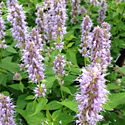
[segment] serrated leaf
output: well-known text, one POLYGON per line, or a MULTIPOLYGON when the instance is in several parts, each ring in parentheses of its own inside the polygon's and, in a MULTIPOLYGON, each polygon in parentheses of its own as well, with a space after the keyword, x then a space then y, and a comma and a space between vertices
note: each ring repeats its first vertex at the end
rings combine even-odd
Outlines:
POLYGON ((54 112, 53 111, 52 118, 54 122, 58 117, 61 111, 62 110, 58 110, 54 112))
POLYGON ((51 76, 47 78, 46 79, 47 83, 46 81, 46 88, 50 88, 54 85, 53 84, 56 79, 55 77, 51 76))
POLYGON ((7 46, 6 50, 11 53, 17 53, 17 52, 13 47, 9 46, 7 46))
POLYGON ((7 75, 3 73, 0 73, 0 84, 3 84, 1 85, 6 86, 7 79, 7 75))
POLYGON ((33 100, 34 98, 34 96, 32 95, 30 95, 26 97, 25 100, 33 100))
POLYGON ((52 101, 47 104, 48 110, 54 110, 58 109, 62 107, 62 105, 57 102, 59 101, 52 101))
POLYGON ((37 103, 35 111, 31 116, 33 116, 40 112, 44 107, 46 104, 48 100, 44 98, 41 98, 39 102, 37 103))
POLYGON ((64 86, 61 86, 61 90, 69 94, 72 94, 69 88, 64 86))
POLYGON ((78 103, 74 101, 67 101, 63 102, 58 102, 58 103, 63 105, 70 109, 71 110, 77 113, 77 111, 78 103))

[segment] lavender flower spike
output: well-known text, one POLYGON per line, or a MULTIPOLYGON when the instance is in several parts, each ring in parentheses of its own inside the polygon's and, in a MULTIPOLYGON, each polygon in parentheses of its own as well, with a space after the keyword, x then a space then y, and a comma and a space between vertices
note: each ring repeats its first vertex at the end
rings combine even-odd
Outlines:
POLYGON ((58 53, 57 57, 55 57, 54 65, 53 70, 55 73, 57 77, 58 81, 60 85, 63 85, 64 81, 62 81, 62 79, 64 75, 65 71, 64 70, 65 62, 64 57, 59 54, 58 53))
POLYGON ((26 18, 23 12, 23 9, 21 5, 18 5, 17 0, 7 0, 8 10, 8 15, 7 19, 13 27, 11 31, 12 33, 12 35, 15 41, 19 41, 18 42, 16 46, 19 48, 21 48, 25 46, 25 43, 27 43, 27 40, 29 36, 28 37, 27 29, 29 28, 27 28, 25 20, 26 18))
POLYGON ((0 125, 16 125, 14 118, 14 113, 15 113, 14 109, 15 107, 11 101, 10 97, 5 96, 2 94, 0 94, 0 125))
POLYGON ((0 48, 6 49, 7 45, 6 46, 4 38, 5 32, 4 34, 5 27, 3 18, 2 18, 0 14, 0 40, 1 38, 0 44, 0 48))
POLYGON ((49 5, 51 7, 49 8, 51 9, 47 10, 45 22, 45 28, 47 35, 47 36, 49 39, 49 41, 53 40, 54 41, 58 41, 59 43, 62 42, 63 36, 65 33, 66 35, 66 29, 65 25, 67 17, 66 12, 66 7, 65 0, 52 0, 49 5))
POLYGON ((76 99, 78 102, 79 103, 78 108, 79 114, 77 114, 78 120, 76 122, 77 124, 82 125, 96 125, 97 122, 103 118, 100 114, 99 116, 100 111, 104 110, 103 109, 103 104, 105 104, 106 103, 108 91, 106 89, 105 82, 106 80, 104 78, 105 75, 102 75, 100 69, 99 71, 97 67, 89 67, 86 69, 84 69, 83 68, 81 77, 79 78, 80 86, 80 90, 81 90, 80 94, 78 94, 76 95, 76 99))
POLYGON ((36 5, 37 13, 36 12, 37 19, 36 17, 37 30, 40 35, 41 33, 42 43, 45 44, 45 40, 47 39, 45 33, 45 27, 44 29, 45 25, 44 18, 43 7, 39 6, 41 5, 36 5))
POLYGON ((35 96, 35 98, 41 97, 45 97, 46 89, 45 88, 45 84, 41 84, 40 87, 38 84, 37 86, 34 90, 35 96))
POLYGON ((25 49, 23 53, 24 53, 23 60, 27 73, 28 71, 29 78, 32 82, 36 83, 39 82, 44 79, 45 75, 44 77, 44 70, 42 62, 43 61, 43 57, 41 55, 39 50, 36 46, 34 42, 34 41, 27 43, 25 49))
POLYGON ((105 18, 106 11, 107 9, 107 5, 106 0, 102 0, 100 4, 100 6, 103 8, 98 11, 99 15, 98 20, 97 18, 98 23, 100 23, 101 24, 105 18))
POLYGON ((78 16, 79 12, 79 10, 80 0, 72 0, 71 5, 72 8, 71 11, 72 18, 71 21, 72 24, 76 24, 77 20, 75 17, 78 16))
POLYGON ((80 46, 81 48, 80 53, 81 53, 83 57, 89 57, 89 52, 88 48, 91 48, 91 41, 92 39, 90 31, 92 26, 92 22, 89 16, 86 16, 83 20, 83 21, 81 25, 82 31, 81 42, 80 46))
POLYGON ((91 3, 92 3, 93 6, 98 6, 99 4, 98 0, 87 0, 91 3))

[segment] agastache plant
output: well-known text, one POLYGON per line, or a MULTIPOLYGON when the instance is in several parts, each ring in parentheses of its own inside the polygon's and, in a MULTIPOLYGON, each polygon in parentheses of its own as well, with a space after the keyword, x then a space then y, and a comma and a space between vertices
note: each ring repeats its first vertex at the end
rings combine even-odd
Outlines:
POLYGON ((4 38, 5 34, 4 32, 5 28, 4 21, 2 17, 1 18, 1 13, 0 16, 0 48, 6 49, 7 45, 6 46, 4 38))
POLYGON ((106 11, 107 9, 107 5, 106 0, 102 0, 100 4, 100 6, 103 8, 98 11, 99 15, 98 20, 97 18, 98 23, 100 23, 101 24, 105 18, 106 11))
POLYGON ((65 62, 64 57, 59 54, 55 57, 53 71, 54 71, 58 80, 58 83, 61 85, 63 85, 64 81, 61 79, 64 77, 65 71, 64 72, 65 62))
POLYGON ((72 24, 76 24, 77 21, 76 16, 80 15, 79 14, 79 12, 80 0, 72 0, 71 3, 71 8, 72 6, 71 13, 72 17, 71 22, 72 24))
POLYGON ((64 33, 65 35, 66 33, 66 29, 65 25, 67 17, 66 12, 66 5, 65 0, 52 0, 49 6, 50 6, 50 7, 46 13, 46 18, 45 23, 46 21, 45 27, 47 35, 47 36, 49 39, 49 41, 58 41, 56 42, 58 43, 54 44, 56 49, 60 48, 61 49, 62 49, 62 45, 64 44, 62 41, 64 33))
POLYGON ((14 118, 14 113, 15 113, 14 109, 15 107, 11 99, 9 98, 11 97, 5 96, 2 94, 0 94, 0 125, 16 125, 14 118))
POLYGON ((98 6, 99 4, 98 0, 87 0, 94 6, 98 6))
POLYGON ((27 28, 25 20, 26 18, 23 11, 22 5, 19 5, 17 1, 18 0, 7 0, 8 10, 8 14, 7 19, 10 23, 12 26, 12 30, 11 28, 12 35, 15 41, 18 41, 17 45, 15 46, 19 48, 24 48, 26 41, 27 43, 28 36, 27 29, 29 28, 27 28))
POLYGON ((83 20, 81 26, 82 34, 81 38, 81 42, 80 46, 81 48, 80 53, 81 53, 83 57, 89 57, 89 50, 87 49, 91 48, 91 43, 92 37, 90 31, 92 26, 92 22, 89 16, 86 16, 83 20))
POLYGON ((30 41, 32 42, 28 42, 25 48, 23 57, 23 61, 27 72, 29 76, 29 79, 34 83, 40 82, 40 81, 44 79, 45 75, 44 77, 44 68, 42 62, 44 58, 42 56, 39 50, 36 46, 34 42, 35 41, 30 41))
POLYGON ((80 94, 78 94, 76 95, 76 99, 79 103, 78 108, 79 114, 77 114, 78 120, 76 122, 77 124, 82 125, 96 125, 97 122, 103 118, 102 115, 98 114, 103 110, 103 104, 105 104, 107 100, 107 96, 108 92, 106 89, 105 82, 106 81, 104 77, 105 75, 96 67, 92 67, 90 66, 85 69, 84 67, 82 70, 82 74, 80 78, 79 77, 80 87, 80 94))
POLYGON ((41 5, 36 5, 37 13, 36 12, 37 19, 36 17, 37 30, 40 35, 41 33, 42 43, 46 44, 45 43, 46 38, 47 40, 45 33, 45 27, 44 29, 45 25, 44 19, 45 17, 44 16, 43 7, 39 6, 41 5))
POLYGON ((38 86, 34 89, 35 97, 36 98, 45 97, 46 90, 45 85, 46 84, 42 84, 40 85, 36 85, 38 86))

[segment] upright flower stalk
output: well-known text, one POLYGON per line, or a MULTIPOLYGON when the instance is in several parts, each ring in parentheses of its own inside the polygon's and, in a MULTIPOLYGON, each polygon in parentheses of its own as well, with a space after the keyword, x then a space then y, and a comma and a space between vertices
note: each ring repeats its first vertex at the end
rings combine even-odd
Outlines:
POLYGON ((78 120, 76 122, 77 124, 82 125, 96 125, 97 122, 103 118, 102 115, 99 115, 100 111, 104 110, 103 109, 103 104, 105 104, 106 103, 108 91, 106 90, 105 81, 106 81, 104 77, 105 76, 103 73, 103 76, 101 70, 100 70, 96 67, 91 67, 90 65, 90 67, 82 69, 82 74, 80 78, 79 78, 81 93, 76 95, 76 99, 80 104, 79 103, 78 108, 79 114, 77 114, 78 120))
POLYGON ((98 0, 87 0, 94 6, 98 6, 99 4, 98 0))
POLYGON ((16 125, 14 118, 14 113, 15 113, 14 109, 15 107, 11 99, 10 98, 10 97, 5 96, 2 94, 0 94, 0 125, 16 125))
POLYGON ((38 33, 41 34, 42 42, 44 45, 45 43, 46 38, 47 40, 45 33, 45 27, 44 29, 45 25, 44 19, 45 17, 44 16, 43 7, 42 7, 39 5, 36 6, 37 11, 36 16, 37 16, 36 20, 37 28, 38 33))
POLYGON ((64 81, 62 79, 64 76, 65 70, 64 72, 65 62, 64 57, 59 54, 58 53, 57 57, 55 57, 54 65, 53 70, 55 73, 57 77, 58 81, 59 84, 62 85, 63 85, 64 81))
POLYGON ((41 41, 41 37, 38 34, 38 33, 34 27, 31 32, 30 38, 30 42, 29 40, 25 47, 23 58, 24 59, 22 59, 25 66, 27 72, 29 76, 29 78, 32 82, 36 83, 41 82, 44 78, 45 77, 44 74, 44 67, 42 63, 42 62, 44 59, 41 54, 41 52, 43 48, 41 41))
POLYGON ((73 0, 71 1, 71 5, 72 9, 71 7, 71 13, 72 17, 71 22, 72 24, 76 24, 77 20, 75 17, 79 15, 79 10, 80 0, 73 0))
POLYGON ((62 45, 64 44, 62 41, 64 33, 65 35, 66 33, 66 29, 65 25, 67 17, 66 12, 66 5, 65 0, 52 0, 49 5, 50 9, 48 9, 46 13, 46 17, 45 22, 46 22, 45 27, 47 35, 47 36, 49 39, 49 41, 58 41, 54 44, 56 49, 62 49, 62 45))
POLYGON ((107 9, 107 5, 106 0, 101 0, 100 6, 103 8, 98 11, 99 15, 98 20, 97 18, 98 23, 100 23, 101 24, 105 18, 106 11, 107 9))
POLYGON ((92 37, 90 31, 92 26, 92 22, 89 16, 86 16, 83 20, 81 26, 82 34, 81 38, 81 42, 80 47, 81 47, 80 52, 81 53, 83 57, 89 57, 90 54, 89 53, 90 50, 87 49, 91 48, 91 43, 92 37))
POLYGON ((17 0, 7 0, 8 10, 8 16, 7 18, 11 25, 13 26, 11 30, 12 34, 13 37, 15 41, 18 41, 17 45, 15 46, 19 48, 24 48, 25 44, 27 41, 28 37, 27 28, 25 20, 26 18, 24 14, 22 6, 18 4, 17 0))

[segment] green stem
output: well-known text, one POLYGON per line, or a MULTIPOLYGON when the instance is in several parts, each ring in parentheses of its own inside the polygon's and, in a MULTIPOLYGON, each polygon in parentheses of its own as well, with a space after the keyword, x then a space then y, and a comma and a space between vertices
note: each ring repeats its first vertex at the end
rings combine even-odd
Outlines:
POLYGON ((2 61, 2 47, 0 50, 0 64, 2 61))
POLYGON ((47 104, 45 105, 46 111, 50 119, 52 120, 52 117, 48 109, 47 104))
POLYGON ((86 58, 84 56, 84 65, 86 68, 86 58))
POLYGON ((62 99, 62 101, 64 101, 64 97, 63 92, 61 88, 61 85, 60 88, 62 99))

